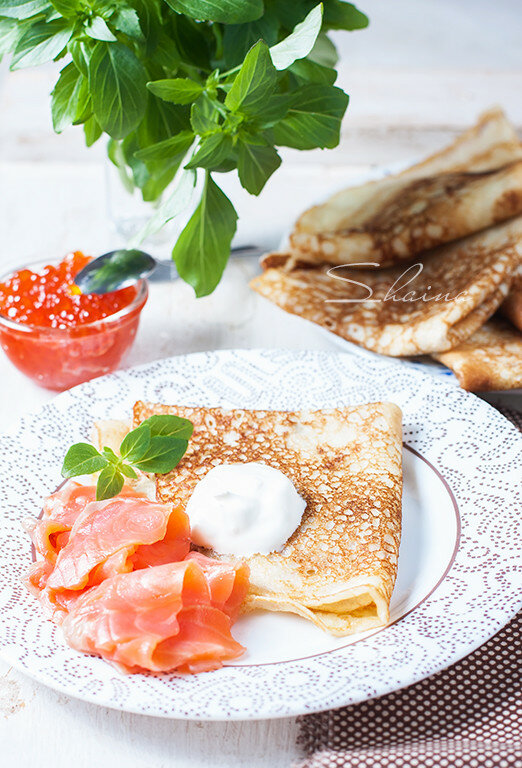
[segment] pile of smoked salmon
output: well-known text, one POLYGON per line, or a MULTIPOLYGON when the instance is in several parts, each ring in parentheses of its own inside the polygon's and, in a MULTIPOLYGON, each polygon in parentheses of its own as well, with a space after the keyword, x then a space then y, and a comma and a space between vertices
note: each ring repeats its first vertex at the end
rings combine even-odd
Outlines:
POLYGON ((202 672, 220 668, 224 661, 238 657, 245 649, 231 636, 231 626, 248 591, 248 566, 217 561, 190 550, 190 529, 188 517, 180 507, 156 502, 126 486, 118 496, 104 501, 96 501, 96 488, 69 482, 46 500, 41 518, 31 525, 30 534, 38 556, 26 578, 26 585, 38 598, 53 621, 61 625, 66 641, 76 650, 98 655, 127 672, 154 671, 202 672))

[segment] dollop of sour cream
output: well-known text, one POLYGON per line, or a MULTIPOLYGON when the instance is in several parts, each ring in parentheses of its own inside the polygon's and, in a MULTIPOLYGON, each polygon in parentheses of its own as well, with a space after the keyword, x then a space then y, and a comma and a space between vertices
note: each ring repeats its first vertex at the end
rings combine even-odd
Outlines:
POLYGON ((186 509, 190 522, 193 542, 200 546, 211 548, 218 553, 246 556, 258 553, 263 554, 280 550, 299 525, 306 506, 304 499, 299 495, 290 479, 278 469, 256 462, 224 464, 212 468, 197 484, 188 502, 186 509))

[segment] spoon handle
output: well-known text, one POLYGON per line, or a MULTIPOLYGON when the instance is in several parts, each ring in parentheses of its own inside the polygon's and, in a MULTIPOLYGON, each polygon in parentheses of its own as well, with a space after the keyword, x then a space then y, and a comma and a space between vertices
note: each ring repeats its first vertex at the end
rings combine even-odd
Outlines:
POLYGON ((148 280, 150 282, 168 282, 175 279, 178 275, 174 261, 158 261, 154 271, 149 275, 148 280))
MULTIPOLYGON (((157 265, 154 270, 148 278, 149 282, 168 282, 177 278, 178 274, 174 262, 170 261, 162 261, 158 260, 157 265)), ((265 253, 266 249, 253 245, 248 245, 231 248, 231 258, 258 257, 265 253)))

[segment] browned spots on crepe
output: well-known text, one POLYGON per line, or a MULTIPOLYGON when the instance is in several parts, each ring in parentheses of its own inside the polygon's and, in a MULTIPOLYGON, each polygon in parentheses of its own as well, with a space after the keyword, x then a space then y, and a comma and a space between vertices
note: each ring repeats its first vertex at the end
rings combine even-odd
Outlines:
POLYGON ((378 266, 388 266, 405 260, 434 247, 474 233, 522 212, 522 148, 513 128, 500 110, 492 110, 481 117, 476 125, 439 153, 399 174, 338 192, 322 205, 315 206, 301 215, 290 238, 290 251, 293 257, 293 264, 305 261, 312 263, 351 264, 371 262, 378 266))
POLYGON ((290 478, 308 504, 301 525, 288 542, 283 552, 246 558, 251 570, 251 588, 247 607, 291 611, 302 615, 335 634, 346 634, 386 623, 389 617, 389 602, 396 575, 401 526, 402 469, 401 464, 401 413, 392 403, 378 403, 324 411, 282 412, 155 405, 137 402, 134 409, 135 426, 155 413, 172 413, 190 419, 195 427, 186 455, 172 473, 157 477, 157 494, 162 501, 179 501, 186 504, 197 482, 217 464, 256 461, 278 468, 290 478))
POLYGON ((512 322, 515 327, 522 331, 522 266, 518 269, 514 278, 509 292, 506 298, 500 308, 500 312, 508 319, 512 322))
MULTIPOLYGON (((496 223, 515 216, 522 212, 522 188, 515 189, 507 189, 497 199, 494 207, 492 211, 492 219, 491 223, 496 223)), ((509 167, 513 169, 516 167, 518 173, 518 169, 522 167, 522 163, 516 163, 509 167)))
POLYGON ((522 160, 500 169, 478 173, 450 173, 407 182, 399 181, 382 192, 378 205, 365 205, 361 219, 350 226, 350 220, 340 220, 334 232, 307 232, 297 230, 291 237, 291 247, 295 252, 296 259, 344 264, 359 262, 372 262, 381 267, 409 259, 424 251, 479 231, 522 212, 522 160))
POLYGON ((492 319, 465 341, 449 351, 433 356, 438 360, 454 371, 462 387, 469 391, 476 392, 522 388, 522 333, 506 322, 492 319))
POLYGON ((376 270, 351 270, 347 268, 303 268, 286 271, 281 260, 279 268, 270 268, 251 282, 252 288, 287 311, 319 324, 349 341, 359 344, 373 351, 394 356, 416 355, 450 349, 478 329, 494 312, 507 295, 513 275, 522 259, 522 216, 511 221, 456 242, 443 246, 423 256, 421 272, 417 266, 399 266, 376 270))

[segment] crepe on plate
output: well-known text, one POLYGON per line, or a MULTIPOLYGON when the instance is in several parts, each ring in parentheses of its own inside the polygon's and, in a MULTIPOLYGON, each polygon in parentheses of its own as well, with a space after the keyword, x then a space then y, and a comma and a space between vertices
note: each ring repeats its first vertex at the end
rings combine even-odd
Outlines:
POLYGON ((491 316, 506 297, 514 274, 522 260, 522 216, 464 239, 438 248, 423 256, 421 272, 415 264, 407 269, 403 265, 377 270, 351 270, 347 268, 302 268, 288 271, 282 267, 288 255, 276 254, 280 262, 251 281, 252 288, 287 311, 319 324, 347 340, 361 345, 373 351, 393 356, 404 356, 446 351, 465 340, 491 316))
POLYGON ((475 392, 498 390, 508 390, 522 388, 522 334, 509 323, 495 319, 487 323, 464 342, 449 351, 433 356, 438 360, 454 371, 462 388, 475 392))
POLYGON ((189 418, 195 426, 186 454, 173 472, 156 478, 158 499, 175 500, 185 506, 198 481, 216 464, 258 461, 277 468, 290 478, 307 505, 302 522, 281 553, 260 554, 245 558, 250 568, 250 590, 244 608, 295 612, 335 635, 346 635, 386 624, 389 620, 389 604, 396 576, 401 527, 402 468, 401 463, 401 411, 393 403, 376 403, 326 411, 298 412, 227 410, 212 408, 155 405, 137 402, 134 409, 135 426, 153 414, 168 413, 189 418))
POLYGON ((314 206, 300 216, 290 237, 290 248, 294 263, 308 262, 338 264, 371 262, 378 266, 386 266, 408 259, 424 251, 484 229, 522 212, 522 147, 513 128, 501 110, 495 109, 483 114, 477 124, 459 137, 445 149, 401 173, 336 193, 321 205, 314 206))

